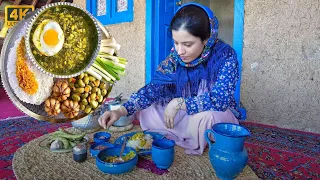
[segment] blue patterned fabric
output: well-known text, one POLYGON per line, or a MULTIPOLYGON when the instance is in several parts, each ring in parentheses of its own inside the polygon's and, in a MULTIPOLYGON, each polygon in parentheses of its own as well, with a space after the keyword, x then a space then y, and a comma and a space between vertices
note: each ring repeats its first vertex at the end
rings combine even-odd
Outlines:
POLYGON ((234 95, 237 81, 239 77, 238 68, 238 63, 235 51, 231 47, 220 40, 217 39, 218 33, 218 21, 211 10, 208 8, 195 3, 188 3, 181 7, 192 5, 195 5, 204 9, 208 14, 211 30, 211 35, 200 57, 189 63, 184 63, 177 53, 174 46, 166 59, 160 63, 151 82, 142 88, 137 92, 132 94, 129 100, 124 105, 130 115, 137 111, 144 109, 155 103, 160 103, 164 105, 174 98, 183 97, 185 100, 188 114, 194 114, 199 112, 211 110, 218 111, 224 111, 229 108, 235 112, 236 106, 234 95))

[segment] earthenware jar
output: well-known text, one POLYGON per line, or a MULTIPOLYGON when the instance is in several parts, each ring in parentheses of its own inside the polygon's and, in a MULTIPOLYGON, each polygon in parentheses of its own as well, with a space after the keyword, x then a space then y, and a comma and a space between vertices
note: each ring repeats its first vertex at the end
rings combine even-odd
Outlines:
POLYGON ((205 138, 209 145, 209 155, 210 161, 219 179, 227 180, 236 178, 246 165, 248 160, 248 154, 244 146, 245 138, 250 135, 249 130, 244 127, 240 125, 228 123, 220 123, 213 125, 212 129, 206 130, 205 134, 205 138), (210 141, 210 134, 212 134, 215 142, 210 141))

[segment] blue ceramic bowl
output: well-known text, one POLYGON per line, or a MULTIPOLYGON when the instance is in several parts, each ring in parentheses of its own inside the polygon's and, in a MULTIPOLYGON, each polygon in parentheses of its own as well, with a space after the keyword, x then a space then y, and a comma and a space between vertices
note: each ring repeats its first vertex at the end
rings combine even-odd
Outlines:
POLYGON ((129 147, 125 147, 123 154, 123 156, 124 156, 131 151, 134 151, 135 153, 135 157, 127 161, 118 163, 110 163, 103 161, 109 156, 119 156, 121 148, 120 146, 115 146, 117 147, 108 148, 103 150, 98 153, 96 160, 96 165, 100 171, 110 174, 120 174, 128 172, 132 170, 136 165, 138 161, 138 158, 137 153, 135 150, 135 149, 129 147))
POLYGON ((102 142, 100 143, 93 143, 90 147, 90 152, 91 156, 95 156, 93 157, 97 156, 98 153, 102 150, 106 149, 107 148, 111 148, 115 146, 111 143, 107 142, 102 142), (103 149, 98 149, 100 145, 100 147, 106 147, 103 149))
POLYGON ((104 142, 108 142, 110 140, 111 134, 106 132, 97 132, 99 133, 95 133, 94 136, 94 142, 99 143, 104 142))

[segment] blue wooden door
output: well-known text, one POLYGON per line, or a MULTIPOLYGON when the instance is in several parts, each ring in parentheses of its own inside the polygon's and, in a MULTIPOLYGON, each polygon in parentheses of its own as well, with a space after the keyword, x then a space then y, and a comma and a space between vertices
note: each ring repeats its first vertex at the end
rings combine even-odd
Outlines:
POLYGON ((171 32, 169 28, 171 20, 175 12, 178 8, 178 6, 181 1, 175 0, 147 0, 146 3, 146 83, 149 83, 153 76, 158 64, 163 60, 164 60, 169 53, 173 45, 172 40, 171 32))
POLYGON ((155 45, 156 43, 155 52, 156 50, 155 57, 154 68, 163 60, 164 60, 169 53, 171 48, 173 47, 171 31, 169 30, 171 20, 174 14, 178 7, 176 3, 181 1, 171 0, 156 0, 155 16, 156 20, 155 25, 155 45))

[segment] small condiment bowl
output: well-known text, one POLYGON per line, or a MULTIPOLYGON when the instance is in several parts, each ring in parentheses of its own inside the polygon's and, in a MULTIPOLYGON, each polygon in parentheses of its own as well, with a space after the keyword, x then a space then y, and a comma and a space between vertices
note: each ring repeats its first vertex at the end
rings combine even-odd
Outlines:
POLYGON ((105 162, 105 159, 110 156, 119 156, 121 148, 121 146, 116 146, 114 147, 105 149, 99 152, 96 158, 96 165, 100 171, 101 171, 108 174, 120 174, 128 172, 132 170, 136 165, 138 161, 138 158, 137 153, 134 148, 126 147, 124 148, 123 155, 124 156, 130 152, 130 151, 134 151, 135 155, 133 158, 127 161, 122 162, 112 163, 105 162))
POLYGON ((90 150, 89 148, 91 156, 96 157, 97 155, 100 151, 105 149, 114 147, 114 144, 107 142, 103 142, 99 143, 94 143, 91 145, 90 146, 90 150), (101 149, 99 147, 101 147, 104 149, 101 149), (96 149, 98 148, 99 148, 100 149, 96 149))
POLYGON ((94 141, 95 143, 108 142, 110 140, 111 134, 106 132, 97 132, 99 133, 95 133, 94 136, 94 141))

